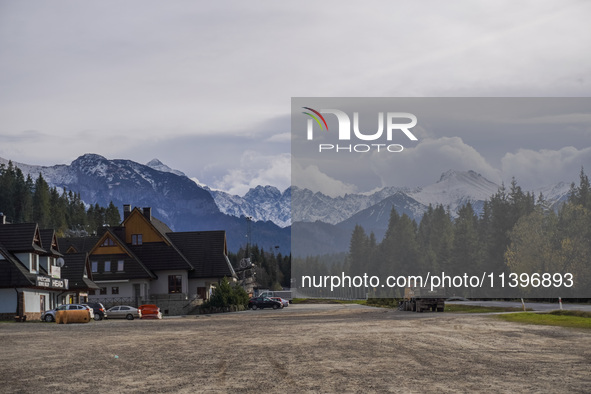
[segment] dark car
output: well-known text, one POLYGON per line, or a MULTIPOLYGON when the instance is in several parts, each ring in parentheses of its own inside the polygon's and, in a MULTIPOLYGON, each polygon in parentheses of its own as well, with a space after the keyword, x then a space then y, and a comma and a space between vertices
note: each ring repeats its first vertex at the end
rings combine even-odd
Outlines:
POLYGON ((94 315, 94 319, 95 321, 102 320, 106 317, 106 309, 103 305, 102 303, 95 303, 89 302, 82 305, 86 305, 93 309, 94 315))
POLYGON ((255 310, 261 308, 259 309, 268 308, 279 309, 283 307, 282 303, 278 301, 270 299, 271 298, 265 297, 256 297, 251 299, 250 299, 248 304, 248 308, 255 310))

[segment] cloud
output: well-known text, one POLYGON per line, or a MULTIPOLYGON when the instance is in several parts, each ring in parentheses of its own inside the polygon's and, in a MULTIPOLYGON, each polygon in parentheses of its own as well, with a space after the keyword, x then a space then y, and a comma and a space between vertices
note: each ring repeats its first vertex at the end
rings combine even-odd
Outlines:
POLYGON ((591 147, 580 149, 570 146, 555 150, 543 149, 538 151, 526 149, 520 149, 515 153, 508 153, 501 159, 503 172, 505 181, 509 178, 514 176, 518 184, 524 188, 533 188, 540 185, 551 185, 562 181, 569 182, 577 180, 581 167, 585 167, 587 174, 591 168, 591 147))
POLYGON ((272 185, 282 190, 286 189, 291 183, 291 154, 282 154, 274 156, 266 156, 254 151, 247 151, 242 154, 239 167, 231 169, 221 179, 214 182, 212 188, 226 191, 231 194, 244 195, 251 188, 261 185, 272 185))
POLYGON ((473 170, 481 174, 488 179, 494 182, 501 181, 500 173, 488 163, 476 149, 464 143, 460 137, 443 137, 437 139, 429 138, 422 140, 414 147, 406 148, 401 153, 374 152, 371 157, 371 167, 380 178, 383 186, 422 186, 435 182, 443 172, 450 169, 461 171, 473 170))
POLYGON ((289 133, 286 133, 276 134, 270 137, 265 140, 267 142, 290 142, 291 140, 291 133, 287 132, 289 133))
POLYGON ((304 167, 293 161, 292 166, 293 185, 302 188, 306 188, 315 192, 319 192, 332 197, 342 196, 348 193, 357 193, 357 187, 355 186, 335 179, 322 172, 316 165, 311 165, 304 167))

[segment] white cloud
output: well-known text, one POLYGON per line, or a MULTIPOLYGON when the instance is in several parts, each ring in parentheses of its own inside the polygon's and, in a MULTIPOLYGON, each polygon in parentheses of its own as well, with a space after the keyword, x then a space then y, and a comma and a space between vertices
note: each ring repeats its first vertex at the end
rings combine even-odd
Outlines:
POLYGON ((306 188, 315 192, 320 192, 326 195, 333 197, 341 196, 348 193, 357 193, 357 187, 355 186, 335 179, 322 172, 316 165, 311 165, 304 167, 300 166, 299 163, 294 162, 292 163, 293 171, 293 185, 294 185, 300 188, 306 188))
POLYGON ((282 190, 290 186, 291 182, 291 154, 282 154, 274 156, 266 156, 254 151, 247 151, 242 154, 239 167, 229 170, 227 174, 220 180, 214 182, 213 187, 217 189, 225 191, 232 194, 243 195, 251 188, 261 185, 272 185, 282 190))
POLYGON ((372 162, 372 167, 381 180, 383 186, 421 186, 430 184, 437 180, 442 173, 450 169, 461 171, 473 170, 481 174, 486 178, 497 183, 500 179, 499 171, 494 168, 472 147, 466 144, 458 137, 443 137, 436 139, 428 138, 420 141, 415 147, 407 148, 399 153, 374 152, 371 158, 372 162))
POLYGON ((265 140, 267 142, 290 142, 291 140, 291 133, 287 132, 289 133, 286 133, 276 134, 270 137, 265 140))
POLYGON ((502 170, 506 182, 510 177, 514 176, 518 184, 525 188, 533 188, 542 185, 549 185, 563 181, 577 181, 581 166, 585 167, 587 174, 591 168, 591 147, 580 149, 571 146, 555 150, 542 149, 538 151, 526 149, 521 149, 514 153, 507 153, 502 159, 502 170))

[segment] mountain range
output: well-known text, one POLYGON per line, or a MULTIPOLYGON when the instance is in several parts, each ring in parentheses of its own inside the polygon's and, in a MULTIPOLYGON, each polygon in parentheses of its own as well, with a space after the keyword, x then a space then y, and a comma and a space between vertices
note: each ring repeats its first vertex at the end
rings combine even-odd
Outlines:
MULTIPOLYGON (((305 245, 301 249, 313 254, 317 246, 323 244, 322 251, 330 244, 335 252, 347 251, 351 232, 356 224, 362 225, 367 232, 373 231, 379 240, 384 235, 392 208, 419 221, 429 205, 444 205, 454 218, 459 208, 469 201, 479 214, 484 202, 497 192, 500 186, 473 171, 462 172, 450 170, 443 173, 437 182, 420 188, 388 187, 369 193, 348 194, 344 196, 334 197, 293 186, 282 191, 272 186, 258 186, 249 190, 244 196, 233 195, 198 184, 180 171, 172 169, 156 158, 144 165, 128 160, 110 160, 95 154, 84 154, 68 165, 40 166, 12 163, 35 179, 40 172, 51 186, 78 192, 86 204, 108 205, 110 201, 120 208, 125 204, 142 207, 152 207, 155 216, 177 231, 226 229, 229 249, 235 251, 246 244, 247 218, 251 219, 251 241, 265 248, 279 246, 282 254, 291 252, 291 225, 304 230, 305 239, 298 239, 305 245)), ((541 192, 551 205, 556 205, 567 198, 570 184, 561 183, 533 191, 536 195, 541 192)), ((7 164, 8 160, 0 158, 0 163, 7 164)))
MULTIPOLYGON (((24 174, 36 178, 41 174, 49 185, 79 193, 85 204, 98 204, 105 207, 112 201, 121 211, 124 204, 140 207, 151 207, 154 216, 164 222, 174 231, 191 231, 226 230, 228 249, 235 252, 246 245, 248 232, 246 219, 226 214, 220 211, 209 191, 199 186, 185 175, 166 166, 156 159, 145 165, 128 160, 109 160, 97 154, 86 154, 74 160, 70 165, 38 166, 13 162, 24 174)), ((283 228, 270 221, 252 221, 251 226, 252 242, 264 248, 279 246, 278 251, 286 255, 291 251, 290 228, 283 228)), ((8 160, 0 159, 0 164, 7 164, 8 160)))

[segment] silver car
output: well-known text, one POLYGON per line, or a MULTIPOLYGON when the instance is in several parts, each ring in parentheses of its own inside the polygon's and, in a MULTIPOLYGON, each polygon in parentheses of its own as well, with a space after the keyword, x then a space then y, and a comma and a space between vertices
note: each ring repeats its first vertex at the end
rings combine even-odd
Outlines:
POLYGON ((63 304, 56 308, 51 310, 45 311, 41 316, 42 321, 50 322, 54 322, 56 319, 55 315, 57 310, 88 310, 90 315, 90 319, 94 319, 94 314, 93 309, 85 305, 77 304, 63 304))
POLYGON ((132 320, 135 318, 141 318, 141 312, 136 308, 130 306, 126 306, 116 306, 112 307, 106 311, 106 316, 104 317, 109 319, 120 318, 124 318, 128 320, 132 320))

